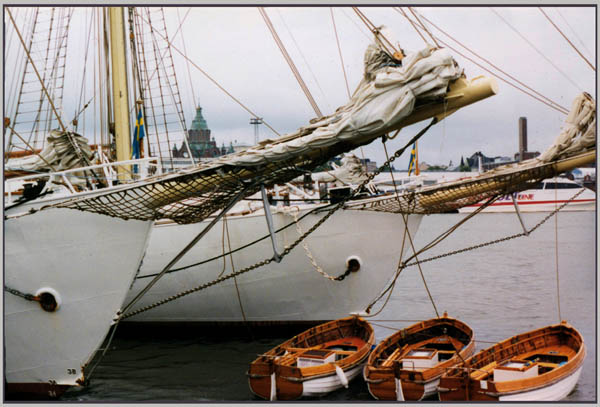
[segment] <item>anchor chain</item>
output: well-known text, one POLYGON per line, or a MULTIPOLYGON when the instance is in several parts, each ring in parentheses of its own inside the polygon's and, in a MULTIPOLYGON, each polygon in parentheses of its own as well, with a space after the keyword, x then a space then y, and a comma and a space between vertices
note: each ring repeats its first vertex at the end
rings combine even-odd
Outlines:
MULTIPOLYGON (((306 255, 310 261, 314 269, 320 274, 324 277, 331 281, 340 281, 344 280, 346 276, 350 274, 352 268, 348 267, 345 273, 337 277, 332 276, 328 274, 318 265, 307 244, 303 241, 302 245, 304 249, 306 255)), ((299 209, 296 205, 294 208, 296 211, 292 213, 298 234, 302 236, 303 232, 299 223, 298 215, 299 209)), ((285 214, 288 214, 292 211, 284 211, 285 214)))
MULTIPOLYGON (((381 166, 375 171, 367 176, 363 182, 347 196, 345 197, 332 208, 318 221, 295 241, 290 245, 286 246, 284 250, 280 255, 280 260, 286 256, 302 241, 319 227, 338 210, 344 206, 346 202, 355 196, 358 192, 391 164, 394 160, 402 155, 406 149, 414 143, 418 139, 433 125, 437 123, 437 119, 433 118, 431 122, 416 135, 403 147, 399 149, 381 166)), ((126 319, 138 314, 152 309, 182 297, 207 288, 273 262, 273 258, 269 258, 262 261, 212 281, 163 299, 147 306, 138 309, 118 316, 118 320, 126 319)))
MULTIPOLYGON (((553 216, 557 214, 561 210, 585 191, 585 189, 581 189, 568 200, 551 212, 533 227, 529 230, 502 238, 446 253, 410 263, 406 263, 409 259, 398 266, 391 284, 387 288, 383 290, 381 294, 370 303, 366 308, 367 312, 385 295, 385 293, 392 289, 399 274, 407 267, 416 265, 462 253, 499 243, 523 236, 528 236, 553 216)), ((424 250, 419 251, 419 254, 431 249, 433 245, 424 250)), ((387 300, 382 308, 387 304, 387 300)), ((392 293, 388 293, 388 299, 390 294, 392 293)))
POLYGON ((32 294, 24 293, 18 290, 5 286, 4 285, 4 290, 9 293, 22 298, 29 301, 35 301, 39 302, 40 298, 39 297, 32 294))
POLYGON ((410 263, 402 264, 402 268, 416 265, 420 263, 424 263, 462 253, 474 250, 495 244, 500 243, 530 234, 533 232, 572 201, 586 190, 582 189, 561 205, 551 212, 532 228, 526 232, 523 232, 487 242, 465 248, 452 251, 446 253, 410 263))

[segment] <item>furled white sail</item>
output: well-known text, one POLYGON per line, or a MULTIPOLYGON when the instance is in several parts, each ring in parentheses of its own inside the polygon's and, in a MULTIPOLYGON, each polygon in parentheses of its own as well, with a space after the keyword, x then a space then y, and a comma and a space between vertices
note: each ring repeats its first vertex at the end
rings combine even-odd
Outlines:
POLYGON ((93 158, 93 153, 86 138, 78 134, 70 132, 62 132, 58 130, 52 130, 46 138, 46 145, 41 152, 24 157, 14 158, 8 160, 6 164, 6 170, 45 171, 59 171, 88 165, 87 162, 82 162, 82 157, 89 162, 93 158))

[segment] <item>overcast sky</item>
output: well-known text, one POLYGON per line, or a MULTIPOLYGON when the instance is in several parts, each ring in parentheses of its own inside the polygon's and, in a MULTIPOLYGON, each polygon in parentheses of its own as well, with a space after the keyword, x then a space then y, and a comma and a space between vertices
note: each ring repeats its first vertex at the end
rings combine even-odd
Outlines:
MULTIPOLYGON (((256 7, 171 7, 165 9, 169 34, 173 35, 186 15, 181 32, 172 41, 181 49, 183 38, 190 59, 281 134, 293 131, 308 122, 315 114, 278 49, 256 7)), ((420 13, 451 36, 533 89, 568 109, 577 94, 586 91, 596 97, 595 73, 536 7, 440 7, 415 7, 420 13)), ((499 80, 499 94, 455 113, 431 129, 420 141, 420 160, 430 163, 447 164, 480 150, 487 156, 511 156, 518 150, 517 125, 519 116, 528 117, 529 151, 543 151, 558 134, 565 115, 518 91, 499 80)), ((321 110, 328 115, 348 100, 329 7, 266 7, 267 13, 321 110)), ((253 129, 249 123, 250 115, 220 90, 192 65, 188 76, 186 61, 174 52, 175 62, 189 127, 194 114, 194 104, 199 102, 217 144, 235 142, 253 144, 253 129), (192 87, 197 100, 192 100, 192 87)), ((363 54, 372 37, 351 8, 334 7, 333 11, 350 89, 354 90, 363 73, 363 54)), ((595 64, 596 10, 592 7, 544 7, 544 11, 586 58, 595 64)), ((387 25, 406 51, 419 50, 425 43, 404 17, 391 7, 360 7, 365 15, 377 25, 387 25)), ((469 78, 490 74, 458 54, 452 53, 469 78)), ((422 123, 403 130, 387 149, 394 151, 426 124, 422 123)), ((365 155, 381 163, 385 160, 381 143, 377 141, 364 148, 365 155)), ((464 49, 430 26, 434 34, 463 53, 464 49)), ((262 138, 276 136, 262 125, 260 132, 262 138)), ((395 167, 402 168, 407 164, 401 160, 395 167)))

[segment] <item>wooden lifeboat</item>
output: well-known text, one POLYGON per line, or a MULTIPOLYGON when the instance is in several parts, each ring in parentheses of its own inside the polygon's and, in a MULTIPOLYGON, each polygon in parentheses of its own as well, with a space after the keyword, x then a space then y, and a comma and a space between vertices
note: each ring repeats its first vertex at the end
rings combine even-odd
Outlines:
POLYGON ((436 394, 440 378, 447 369, 457 365, 474 353, 474 337, 472 329, 464 323, 454 318, 450 318, 444 313, 443 317, 420 322, 399 331, 384 340, 373 350, 363 371, 363 375, 372 396, 381 400, 420 400, 429 396, 436 394))
POLYGON ((565 398, 573 389, 580 375, 586 351, 583 339, 577 330, 564 321, 559 324, 546 327, 514 336, 479 352, 466 361, 464 365, 449 371, 442 377, 439 387, 440 400, 447 401, 487 400, 494 401, 556 401, 565 398))
POLYGON ((248 375, 250 388, 254 394, 268 400, 293 400, 305 396, 311 397, 320 396, 343 387, 347 387, 349 381, 359 374, 374 344, 374 334, 371 325, 360 317, 353 316, 316 326, 295 336, 289 340, 260 356, 250 364, 248 375))

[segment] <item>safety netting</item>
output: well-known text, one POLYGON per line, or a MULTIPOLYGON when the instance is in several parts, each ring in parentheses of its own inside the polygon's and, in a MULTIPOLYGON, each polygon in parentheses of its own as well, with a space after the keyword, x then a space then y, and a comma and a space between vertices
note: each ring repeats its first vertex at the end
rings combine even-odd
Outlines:
POLYGON ((462 207, 475 204, 497 196, 507 195, 529 189, 538 182, 595 160, 595 148, 587 152, 578 154, 570 158, 548 163, 538 160, 531 160, 520 165, 513 165, 495 169, 495 170, 477 177, 458 180, 421 188, 414 191, 405 191, 394 195, 350 203, 346 204, 346 209, 379 211, 386 212, 410 214, 427 214, 453 212, 462 207))
MULTIPOLYGON (((330 115, 312 120, 310 124, 280 138, 264 140, 257 145, 241 152, 222 157, 214 161, 170 174, 158 176, 108 192, 82 198, 74 198, 52 206, 93 212, 121 218, 145 220, 167 218, 180 223, 198 222, 228 205, 237 198, 257 192, 262 184, 266 186, 285 182, 311 171, 331 158, 354 149, 409 124, 448 113, 496 93, 496 84, 491 80, 478 78, 468 82, 447 50, 428 47, 404 58, 401 64, 365 64, 365 71, 370 73, 360 83, 349 102, 330 115)), ((374 52, 372 46, 367 53, 374 52)))

